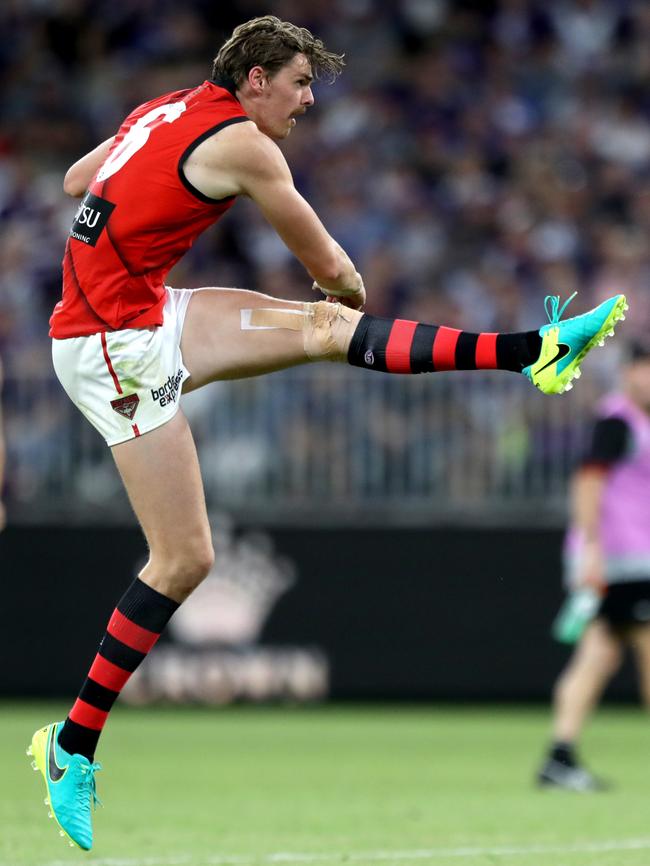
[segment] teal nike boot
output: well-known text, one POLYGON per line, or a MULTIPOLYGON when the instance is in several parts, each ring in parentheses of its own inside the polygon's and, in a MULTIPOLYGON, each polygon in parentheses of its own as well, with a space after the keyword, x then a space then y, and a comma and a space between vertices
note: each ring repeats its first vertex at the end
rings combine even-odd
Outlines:
POLYGON ((584 314, 561 321, 561 315, 577 293, 575 293, 559 308, 560 296, 546 296, 544 305, 550 322, 540 328, 539 333, 542 338, 542 347, 537 361, 521 370, 537 388, 548 394, 560 394, 573 388, 572 380, 581 377, 580 364, 590 350, 597 345, 603 345, 606 338, 613 335, 615 324, 625 318, 624 312, 629 308, 625 296, 621 294, 616 295, 584 314))
POLYGON ((93 839, 90 804, 92 799, 93 807, 99 802, 95 788, 95 772, 101 769, 101 764, 92 763, 85 757, 79 754, 71 755, 61 748, 57 741, 63 722, 57 722, 36 731, 26 753, 33 758, 32 765, 35 771, 40 771, 44 777, 48 795, 44 803, 50 807, 50 817, 55 819, 60 828, 60 835, 67 837, 71 846, 75 845, 84 850, 91 850, 93 839))

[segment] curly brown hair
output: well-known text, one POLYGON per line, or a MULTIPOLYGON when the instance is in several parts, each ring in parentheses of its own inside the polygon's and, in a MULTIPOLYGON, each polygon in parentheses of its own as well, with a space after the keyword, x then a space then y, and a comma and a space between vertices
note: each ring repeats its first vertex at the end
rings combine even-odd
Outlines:
POLYGON ((252 67, 261 66, 272 76, 298 53, 303 53, 310 63, 314 78, 324 75, 332 82, 344 67, 344 56, 328 51, 321 40, 317 38, 308 30, 282 20, 271 14, 252 19, 236 27, 228 40, 223 44, 213 62, 212 78, 225 76, 233 80, 238 87, 242 84, 252 67))

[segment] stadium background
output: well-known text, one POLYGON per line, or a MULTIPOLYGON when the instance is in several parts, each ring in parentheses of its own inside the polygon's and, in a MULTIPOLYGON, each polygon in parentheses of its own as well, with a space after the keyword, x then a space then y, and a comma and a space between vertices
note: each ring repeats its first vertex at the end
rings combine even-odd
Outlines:
MULTIPOLYGON (((69 163, 114 132, 121 118, 141 100, 205 79, 219 43, 240 20, 270 11, 313 30, 348 60, 344 75, 333 85, 317 84, 315 105, 283 146, 298 186, 357 263, 369 290, 368 311, 478 330, 524 330, 543 323, 543 296, 580 291, 571 311, 581 312, 613 292, 626 292, 632 310, 616 342, 593 358, 579 388, 558 400, 542 397, 513 376, 477 374, 398 380, 324 366, 213 387, 186 401, 197 435, 223 565, 213 579, 215 624, 191 620, 161 648, 158 664, 129 696, 139 702, 161 697, 214 703, 273 698, 546 699, 566 651, 550 642, 549 624, 560 600, 560 550, 567 477, 580 449, 591 405, 614 382, 624 341, 644 334, 650 321, 648 266, 650 118, 650 9, 644 2, 449 2, 438 0, 188 3, 9 0, 0 6, 0 351, 6 372, 4 407, 8 454, 5 488, 10 524, 0 538, 2 656, 14 660, 0 672, 0 695, 70 695, 85 671, 92 643, 120 589, 129 581, 145 551, 103 444, 69 404, 52 376, 46 322, 60 292, 60 258, 76 203, 62 195, 61 179, 69 163), (76 624, 56 658, 41 651, 51 621, 76 624)), ((308 279, 250 205, 240 201, 221 225, 201 239, 169 278, 175 286, 235 285, 297 299, 309 299, 308 279)), ((630 700, 634 695, 630 670, 617 680, 609 695, 630 700)))

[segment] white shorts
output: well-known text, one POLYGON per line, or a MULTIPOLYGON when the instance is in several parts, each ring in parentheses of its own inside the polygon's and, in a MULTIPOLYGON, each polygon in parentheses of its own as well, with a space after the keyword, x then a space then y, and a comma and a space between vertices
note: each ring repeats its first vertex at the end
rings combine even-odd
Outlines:
POLYGON ((173 418, 178 409, 182 384, 190 375, 183 363, 180 344, 185 315, 194 290, 168 288, 162 325, 139 329, 127 329, 53 341, 52 355, 56 375, 72 401, 111 446, 133 439, 161 426, 173 418))

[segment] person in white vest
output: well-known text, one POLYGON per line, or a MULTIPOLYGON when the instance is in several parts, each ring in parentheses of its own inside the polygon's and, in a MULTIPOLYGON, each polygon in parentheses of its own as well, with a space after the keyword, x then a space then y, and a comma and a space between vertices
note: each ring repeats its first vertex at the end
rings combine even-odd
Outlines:
POLYGON ((556 623, 556 636, 567 641, 577 638, 576 650, 554 688, 552 743, 536 778, 539 785, 582 791, 602 790, 610 786, 582 766, 577 753, 577 742, 588 717, 595 708, 608 682, 619 668, 627 648, 635 654, 642 702, 650 709, 650 342, 631 345, 622 373, 621 389, 605 397, 598 407, 588 451, 573 479, 570 506, 570 524, 565 543, 566 582, 579 606, 573 613, 587 621, 581 635, 575 617, 556 623), (585 605, 591 595, 592 609, 585 605))

